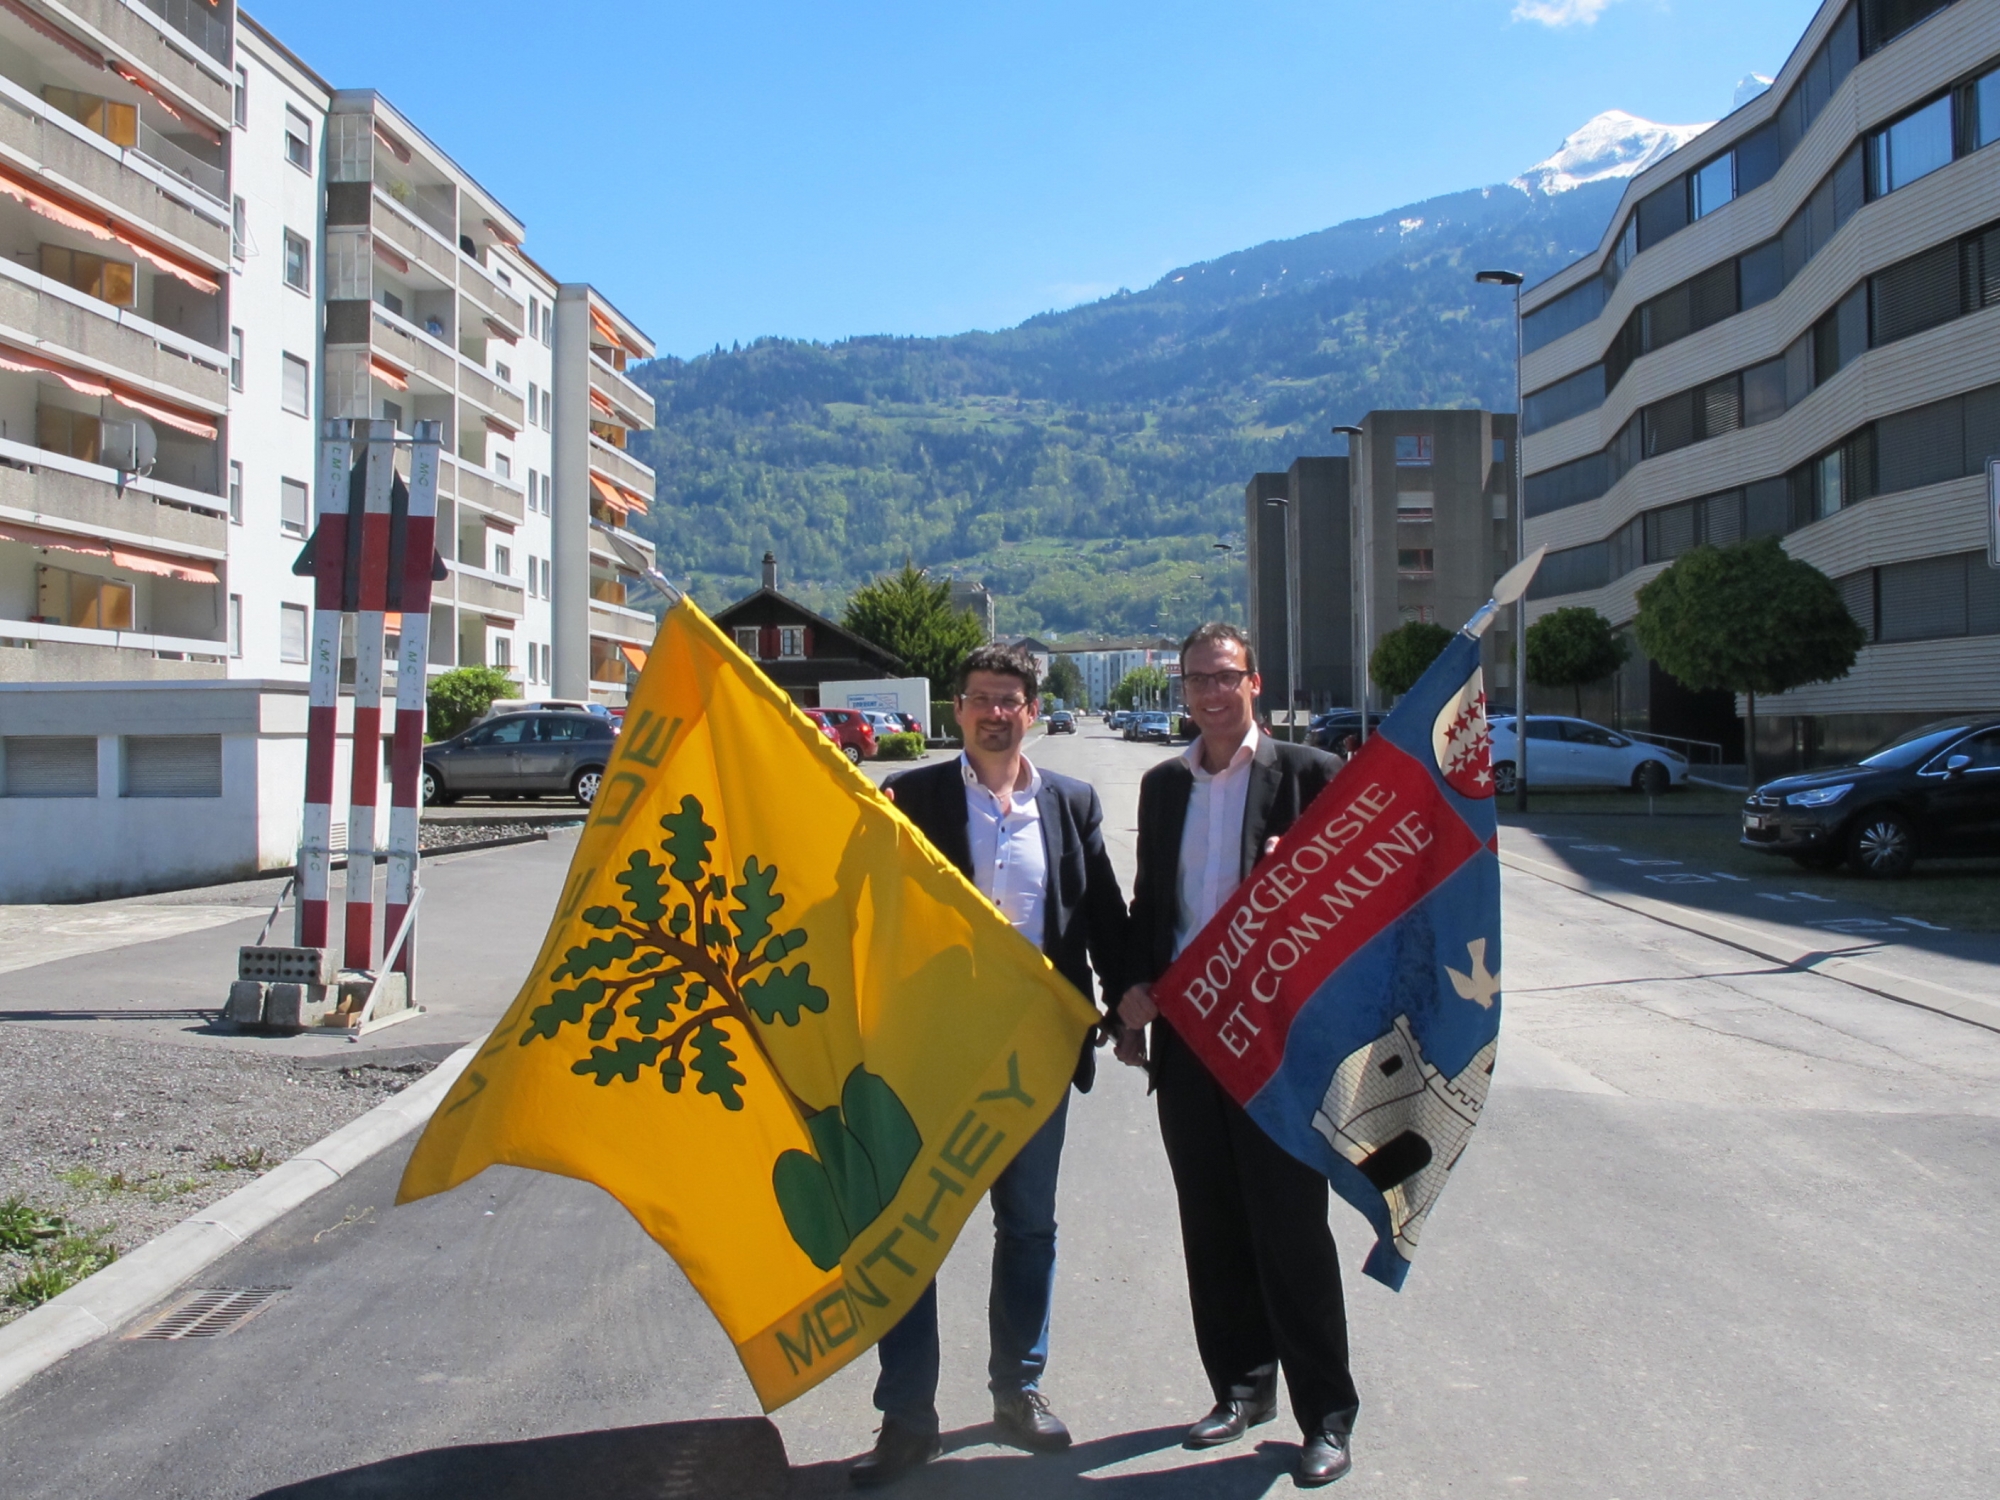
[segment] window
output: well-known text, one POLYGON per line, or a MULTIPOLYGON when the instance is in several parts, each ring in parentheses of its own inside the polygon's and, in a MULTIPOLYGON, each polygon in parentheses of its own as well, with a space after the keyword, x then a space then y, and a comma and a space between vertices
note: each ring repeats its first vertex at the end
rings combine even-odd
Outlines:
POLYGON ((286 478, 281 480, 281 507, 280 514, 281 530, 288 535, 302 537, 306 534, 309 510, 309 492, 306 483, 294 479, 286 478))
POLYGON ((244 330, 239 327, 232 327, 230 331, 229 348, 229 376, 231 388, 240 392, 244 390, 244 330))
POLYGON ((308 414, 309 402, 310 372, 308 362, 288 352, 283 355, 282 374, 281 405, 285 411, 304 416, 308 414))
POLYGON ((122 796, 134 798, 216 798, 222 795, 222 754, 220 734, 201 735, 128 736, 123 739, 122 796))
MULTIPOLYGON (((493 365, 494 377, 503 383, 512 384, 512 369, 505 363, 496 360, 493 365)), ((532 422, 532 405, 530 411, 530 419, 532 422)))
POLYGON ((1691 207, 1693 218, 1698 220, 1729 202, 1736 196, 1735 152, 1723 154, 1690 174, 1691 207))
POLYGON ((1605 396, 1605 367, 1598 363, 1530 394, 1522 401, 1522 432, 1530 435, 1600 406, 1605 396))
POLYGON ((43 243, 38 254, 41 275, 98 299, 122 307, 136 307, 136 267, 134 263, 105 258, 98 255, 43 243))
POLYGON ((759 657, 759 628, 752 626, 734 627, 733 634, 737 648, 753 659, 759 657))
POLYGON ((552 431, 552 418, 553 394, 552 390, 544 390, 541 403, 540 426, 545 431, 552 431))
POLYGON ((37 586, 36 615, 41 622, 83 629, 134 630, 134 592, 133 585, 55 566, 43 565, 36 568, 37 586))
POLYGON ((279 644, 281 661, 288 663, 304 663, 307 659, 307 610, 305 606, 293 604, 282 604, 280 608, 279 644))
POLYGON ((226 628, 227 648, 229 657, 241 658, 243 654, 242 637, 242 613, 243 599, 240 594, 232 594, 228 596, 226 628))
POLYGON ((504 546, 495 546, 493 552, 492 571, 503 576, 511 576, 511 552, 509 548, 504 546))
POLYGON ((552 305, 545 305, 543 309, 540 340, 546 345, 552 344, 552 329, 553 309, 552 305))
POLYGON ((553 475, 545 473, 542 479, 542 514, 547 515, 552 515, 553 490, 553 475))
POLYGON ((402 318, 405 313, 405 305, 400 296, 388 288, 384 287, 379 290, 377 299, 382 306, 398 318, 402 318))
POLYGON ((1950 163, 1953 158, 1953 136, 1951 96, 1946 94, 1887 127, 1871 134, 1868 139, 1868 197, 1876 198, 1899 189, 1950 163))
POLYGON ((0 786, 0 794, 9 797, 48 797, 95 798, 98 787, 97 765, 98 747, 95 736, 10 736, 0 743, 0 762, 4 762, 4 784, 0 786))
POLYGON ((285 136, 285 157, 292 165, 308 172, 312 171, 311 123, 301 114, 288 105, 286 109, 285 136))
POLYGON ((1434 491, 1412 491, 1399 494, 1397 498, 1397 513, 1396 518, 1399 523, 1413 523, 1428 522, 1434 519, 1434 491))
POLYGON ((1426 466, 1433 462, 1433 434, 1406 434, 1395 437, 1395 461, 1398 466, 1426 466))
POLYGON ((248 240, 247 209, 245 201, 240 195, 233 199, 232 214, 232 233, 231 252, 234 259, 239 261, 246 260, 248 240))
POLYGON ((1434 550, 1427 548, 1420 549, 1397 549, 1397 564, 1399 573, 1414 576, 1431 575, 1434 571, 1434 550))
POLYGON ((527 302, 527 325, 529 333, 532 337, 537 333, 539 325, 539 299, 531 295, 527 302))
POLYGON ((538 418, 539 404, 539 388, 534 382, 530 382, 528 388, 526 412, 528 425, 539 425, 538 418))
POLYGON ((228 464, 228 500, 230 520, 239 526, 243 520, 243 467, 240 461, 231 460, 228 464))
POLYGON ((493 458, 493 466, 496 474, 504 478, 511 478, 511 456, 507 453, 495 451, 493 458))
POLYGON ((248 116, 247 109, 248 87, 247 70, 242 67, 237 67, 234 91, 233 124, 239 128, 247 128, 248 116))
POLYGON ((1967 134, 1973 149, 1981 148, 2000 139, 2000 70, 1995 70, 1978 79, 1968 90, 1972 118, 1967 134))
POLYGON ((526 488, 526 495, 527 507, 531 512, 539 510, 539 488, 538 475, 536 469, 530 468, 527 473, 526 488))
POLYGON ((303 293, 310 291, 310 247, 303 237, 287 229, 284 233, 284 258, 283 273, 285 284, 303 293))
POLYGON ((492 644, 492 665, 498 669, 505 670, 511 668, 511 639, 503 635, 495 635, 492 644))
POLYGON ((511 277, 505 268, 496 262, 493 267, 495 276, 501 286, 511 289, 512 283, 511 277))
POLYGON ((1594 321, 1604 308, 1607 292, 1605 282, 1600 276, 1592 278, 1524 316, 1521 321, 1523 352, 1533 352, 1563 336, 1594 321))
POLYGON ((803 659, 805 655, 805 631, 803 627, 780 627, 779 632, 779 656, 784 659, 803 659))

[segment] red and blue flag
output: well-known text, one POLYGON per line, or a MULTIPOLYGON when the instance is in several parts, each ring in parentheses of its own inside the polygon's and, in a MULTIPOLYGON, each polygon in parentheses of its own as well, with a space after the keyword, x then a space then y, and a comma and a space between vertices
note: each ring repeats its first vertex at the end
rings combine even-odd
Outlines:
POLYGON ((1222 1085, 1279 1145, 1327 1176, 1334 1189, 1373 1224, 1378 1239, 1363 1269, 1391 1287, 1401 1287, 1428 1215, 1469 1140, 1488 1093, 1500 1024, 1501 916, 1493 776, 1478 632, 1492 615, 1490 605, 1443 653, 1177 960, 1153 990, 1160 1010, 1222 1085))

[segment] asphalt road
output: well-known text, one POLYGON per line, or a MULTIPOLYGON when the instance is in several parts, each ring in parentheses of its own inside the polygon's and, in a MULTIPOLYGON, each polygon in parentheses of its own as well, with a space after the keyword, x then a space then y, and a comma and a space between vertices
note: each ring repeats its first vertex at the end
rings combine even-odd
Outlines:
MULTIPOLYGON (((2000 1324, 1993 1239, 2000 1226, 2000 1036, 1806 973, 1787 971, 1532 877, 1508 874, 1504 1038, 1486 1119, 1432 1219, 1407 1290, 1394 1295, 1354 1273, 1368 1241, 1358 1216, 1336 1204, 1363 1409, 1347 1496, 1805 1497, 1986 1497, 2000 1492, 2000 1324)), ((821 1496, 845 1493, 843 1463, 871 1443, 873 1358, 865 1358, 763 1424, 728 1346, 674 1267, 603 1193, 570 1181, 499 1168, 444 1198, 390 1208, 403 1152, 389 1153, 210 1268, 203 1285, 289 1288, 240 1330, 215 1341, 102 1340, 0 1403, 0 1495, 15 1497, 461 1496, 821 1496)), ((1197 1460, 1174 1445, 1208 1398, 1192 1351, 1167 1169, 1139 1075, 1114 1067, 1072 1110, 1049 1395, 1080 1441, 1066 1458, 1032 1458, 992 1445, 983 1383, 986 1238, 975 1221, 942 1276, 948 1457, 895 1491, 908 1496, 1248 1497, 1288 1492, 1289 1423, 1197 1460)), ((1129 877, 1137 777, 1163 753, 1088 731, 1033 747, 1045 766, 1091 777, 1103 792, 1113 856, 1129 877)), ((532 945, 547 907, 547 873, 515 851, 495 851, 483 924, 532 945)))

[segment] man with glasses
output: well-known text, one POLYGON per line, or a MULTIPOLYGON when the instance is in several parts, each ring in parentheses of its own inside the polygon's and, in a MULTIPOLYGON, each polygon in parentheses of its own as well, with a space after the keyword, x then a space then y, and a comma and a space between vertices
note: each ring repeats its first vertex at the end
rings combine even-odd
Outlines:
MULTIPOLYGON (((1093 967, 1109 1004, 1121 991, 1126 907, 1102 839, 1100 802, 1089 784, 1037 769, 1021 752, 1038 714, 1040 681, 1033 657, 1017 647, 985 646, 971 652, 958 669, 954 710, 965 748, 958 758, 903 773, 884 786, 902 812, 1086 998, 1092 997, 1093 967)), ((1056 1249, 1055 1201, 1067 1110, 1067 1098, 996 1180, 991 1191, 996 1236, 989 1301, 989 1381, 996 1425, 1005 1439, 1031 1451, 1060 1451, 1072 1438, 1039 1390, 1047 1359, 1056 1249)), ((935 1284, 878 1343, 881 1371, 873 1397, 884 1418, 875 1449, 849 1472, 853 1483, 867 1488, 886 1484, 942 1452, 935 1398, 941 1366, 935 1284)), ((1093 1040, 1085 1040, 1074 1083, 1087 1091, 1094 1077, 1093 1040)), ((939 996, 941 1005, 977 1005, 976 994, 939 996)))
POLYGON ((1151 1023, 1150 1061, 1164 1145, 1175 1182, 1197 1348, 1214 1392, 1214 1408, 1188 1430, 1183 1444, 1197 1450, 1233 1441, 1275 1415, 1277 1376, 1281 1365, 1304 1440, 1295 1474, 1301 1487, 1330 1483, 1351 1467, 1348 1445, 1359 1403, 1350 1374, 1340 1269, 1328 1221, 1328 1181, 1267 1137, 1158 1014, 1150 988, 1341 767, 1340 760, 1314 748, 1276 741, 1258 730, 1252 711, 1261 686, 1250 641, 1239 627, 1215 621, 1198 627, 1181 645, 1182 686, 1200 735, 1185 753, 1154 767, 1141 779, 1135 888, 1128 955, 1129 987, 1119 1005, 1119 1058, 1133 1064, 1147 1062, 1146 1026, 1151 1023))

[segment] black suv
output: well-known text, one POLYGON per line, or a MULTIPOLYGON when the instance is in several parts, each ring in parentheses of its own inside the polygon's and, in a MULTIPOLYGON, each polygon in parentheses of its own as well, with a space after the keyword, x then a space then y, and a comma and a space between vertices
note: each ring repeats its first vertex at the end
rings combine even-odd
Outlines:
POLYGON ((528 711, 500 715, 475 725, 454 738, 424 746, 421 788, 424 805, 448 805, 464 794, 515 796, 566 792, 587 808, 593 802, 618 731, 606 717, 587 712, 528 711))
POLYGON ((1829 867, 1843 861, 1865 876, 1892 877, 1907 874, 1918 856, 2000 854, 2000 717, 1962 717, 1937 721, 1899 737, 1854 765, 1820 770, 1768 782, 1744 801, 1742 847, 1788 856, 1803 865, 1829 867))

